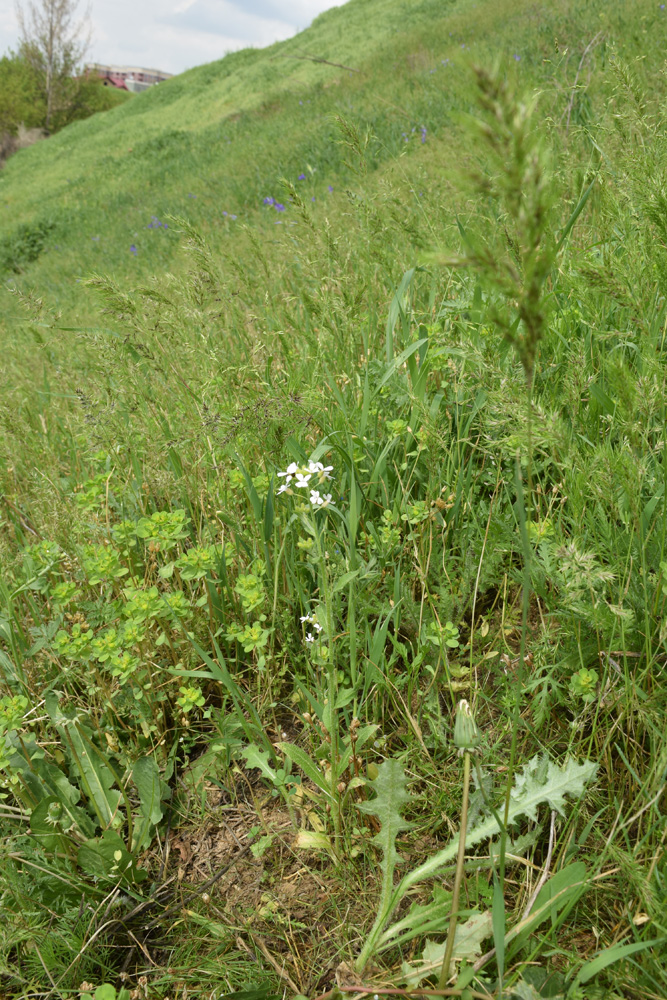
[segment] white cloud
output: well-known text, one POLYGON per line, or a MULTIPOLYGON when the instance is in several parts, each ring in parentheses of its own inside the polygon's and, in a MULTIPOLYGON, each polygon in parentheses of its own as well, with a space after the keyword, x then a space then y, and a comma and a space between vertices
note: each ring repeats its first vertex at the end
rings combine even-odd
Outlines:
MULTIPOLYGON (((90 58, 100 62, 142 65, 173 73, 220 58, 228 52, 249 46, 262 47, 287 38, 309 25, 318 14, 345 1, 317 0, 180 0, 167 4, 162 0, 91 0, 93 34, 90 58)), ((18 41, 18 27, 11 0, 0 0, 0 36, 4 49, 15 48, 18 41)))

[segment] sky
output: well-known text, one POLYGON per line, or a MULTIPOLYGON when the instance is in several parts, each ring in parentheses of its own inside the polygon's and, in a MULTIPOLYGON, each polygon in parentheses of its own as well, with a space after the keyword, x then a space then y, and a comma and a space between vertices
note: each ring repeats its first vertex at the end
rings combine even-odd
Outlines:
MULTIPOLYGON (((318 14, 344 2, 328 0, 90 0, 92 38, 88 61, 155 68, 175 74, 191 67, 216 60, 228 53, 248 46, 261 47, 286 39, 308 26, 318 14)), ((17 45, 19 34, 14 0, 0 0, 0 55, 17 45)), ((78 12, 85 12, 86 0, 79 0, 78 12)), ((28 5, 26 0, 22 5, 26 9, 28 5)))

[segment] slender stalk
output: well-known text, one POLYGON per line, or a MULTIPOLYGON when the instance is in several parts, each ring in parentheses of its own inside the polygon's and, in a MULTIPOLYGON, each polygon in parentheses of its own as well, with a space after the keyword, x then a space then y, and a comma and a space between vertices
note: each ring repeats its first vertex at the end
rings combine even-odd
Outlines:
POLYGON ((329 657, 327 663, 327 693, 329 709, 329 730, 331 751, 330 756, 331 794, 334 804, 333 811, 334 833, 334 851, 339 857, 341 837, 341 800, 338 788, 338 719, 336 705, 337 687, 336 680, 335 657, 333 651, 333 616, 325 551, 322 541, 324 526, 320 532, 315 525, 313 533, 316 541, 321 570, 321 583, 324 599, 329 647, 329 657))
MULTIPOLYGON (((531 514, 532 486, 532 390, 533 384, 532 371, 526 368, 527 406, 526 424, 527 434, 527 496, 523 489, 520 456, 517 462, 517 495, 522 542, 524 566, 522 592, 522 619, 519 656, 515 687, 515 696, 512 717, 512 734, 507 777, 503 822, 500 838, 499 861, 499 886, 504 887, 510 801, 516 764, 521 703, 524 689, 524 667, 531 588, 531 550, 528 530, 531 514)), ((499 962, 498 974, 499 978, 498 995, 502 997, 504 970, 499 962)))
POLYGON ((471 762, 471 754, 465 750, 464 757, 463 796, 457 862, 447 940, 438 985, 439 990, 445 990, 449 976, 449 970, 454 948, 459 906, 458 907, 461 885, 463 880, 466 840, 471 762))

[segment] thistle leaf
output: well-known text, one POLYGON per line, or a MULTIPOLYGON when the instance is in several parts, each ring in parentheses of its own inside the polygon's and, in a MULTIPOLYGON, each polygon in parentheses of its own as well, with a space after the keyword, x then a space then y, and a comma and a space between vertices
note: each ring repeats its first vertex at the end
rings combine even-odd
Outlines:
MULTIPOLYGON (((355 967, 358 973, 362 972, 372 954, 404 928, 403 922, 385 929, 392 912, 413 886, 432 877, 457 856, 459 837, 454 838, 447 846, 405 876, 394 889, 393 884, 393 871, 399 859, 395 849, 395 838, 400 831, 410 827, 399 813, 408 798, 403 769, 397 761, 387 760, 380 766, 377 779, 369 784, 378 793, 372 802, 357 805, 361 811, 378 816, 383 826, 373 840, 383 849, 382 869, 383 873, 382 892, 377 918, 367 937, 355 967)), ((510 826, 523 816, 536 820, 538 805, 545 803, 562 814, 566 806, 566 795, 575 798, 581 796, 597 771, 597 765, 589 760, 579 764, 570 758, 560 767, 545 756, 536 756, 529 761, 516 776, 509 803, 508 822, 510 826)), ((466 835, 466 847, 471 846, 496 836, 501 832, 496 816, 492 815, 480 820, 466 835)))
MULTIPOLYGON (((524 816, 534 821, 537 817, 537 807, 544 802, 563 815, 566 806, 565 795, 577 798, 583 794, 586 786, 595 776, 597 765, 589 760, 579 764, 569 758, 561 768, 548 758, 538 755, 530 760, 516 776, 510 799, 508 825, 512 825, 519 817, 524 816)), ((434 875, 446 864, 455 858, 458 850, 458 837, 403 878, 396 892, 397 901, 414 885, 434 875)), ((467 832, 466 846, 472 846, 500 833, 495 816, 488 816, 467 832)))

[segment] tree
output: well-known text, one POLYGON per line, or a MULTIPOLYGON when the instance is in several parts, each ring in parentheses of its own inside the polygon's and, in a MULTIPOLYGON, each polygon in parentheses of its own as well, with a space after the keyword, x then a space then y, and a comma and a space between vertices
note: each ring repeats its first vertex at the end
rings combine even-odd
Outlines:
POLYGON ((90 42, 90 15, 88 9, 80 19, 76 20, 79 0, 28 0, 23 7, 17 0, 17 13, 21 35, 20 55, 33 69, 40 83, 46 109, 43 125, 47 130, 51 129, 54 116, 68 107, 75 98, 79 84, 74 75, 80 68, 90 42))
POLYGON ((45 114, 45 107, 39 81, 31 67, 22 59, 11 52, 0 59, 0 134, 8 133, 15 136, 20 124, 29 129, 43 126, 45 114))

